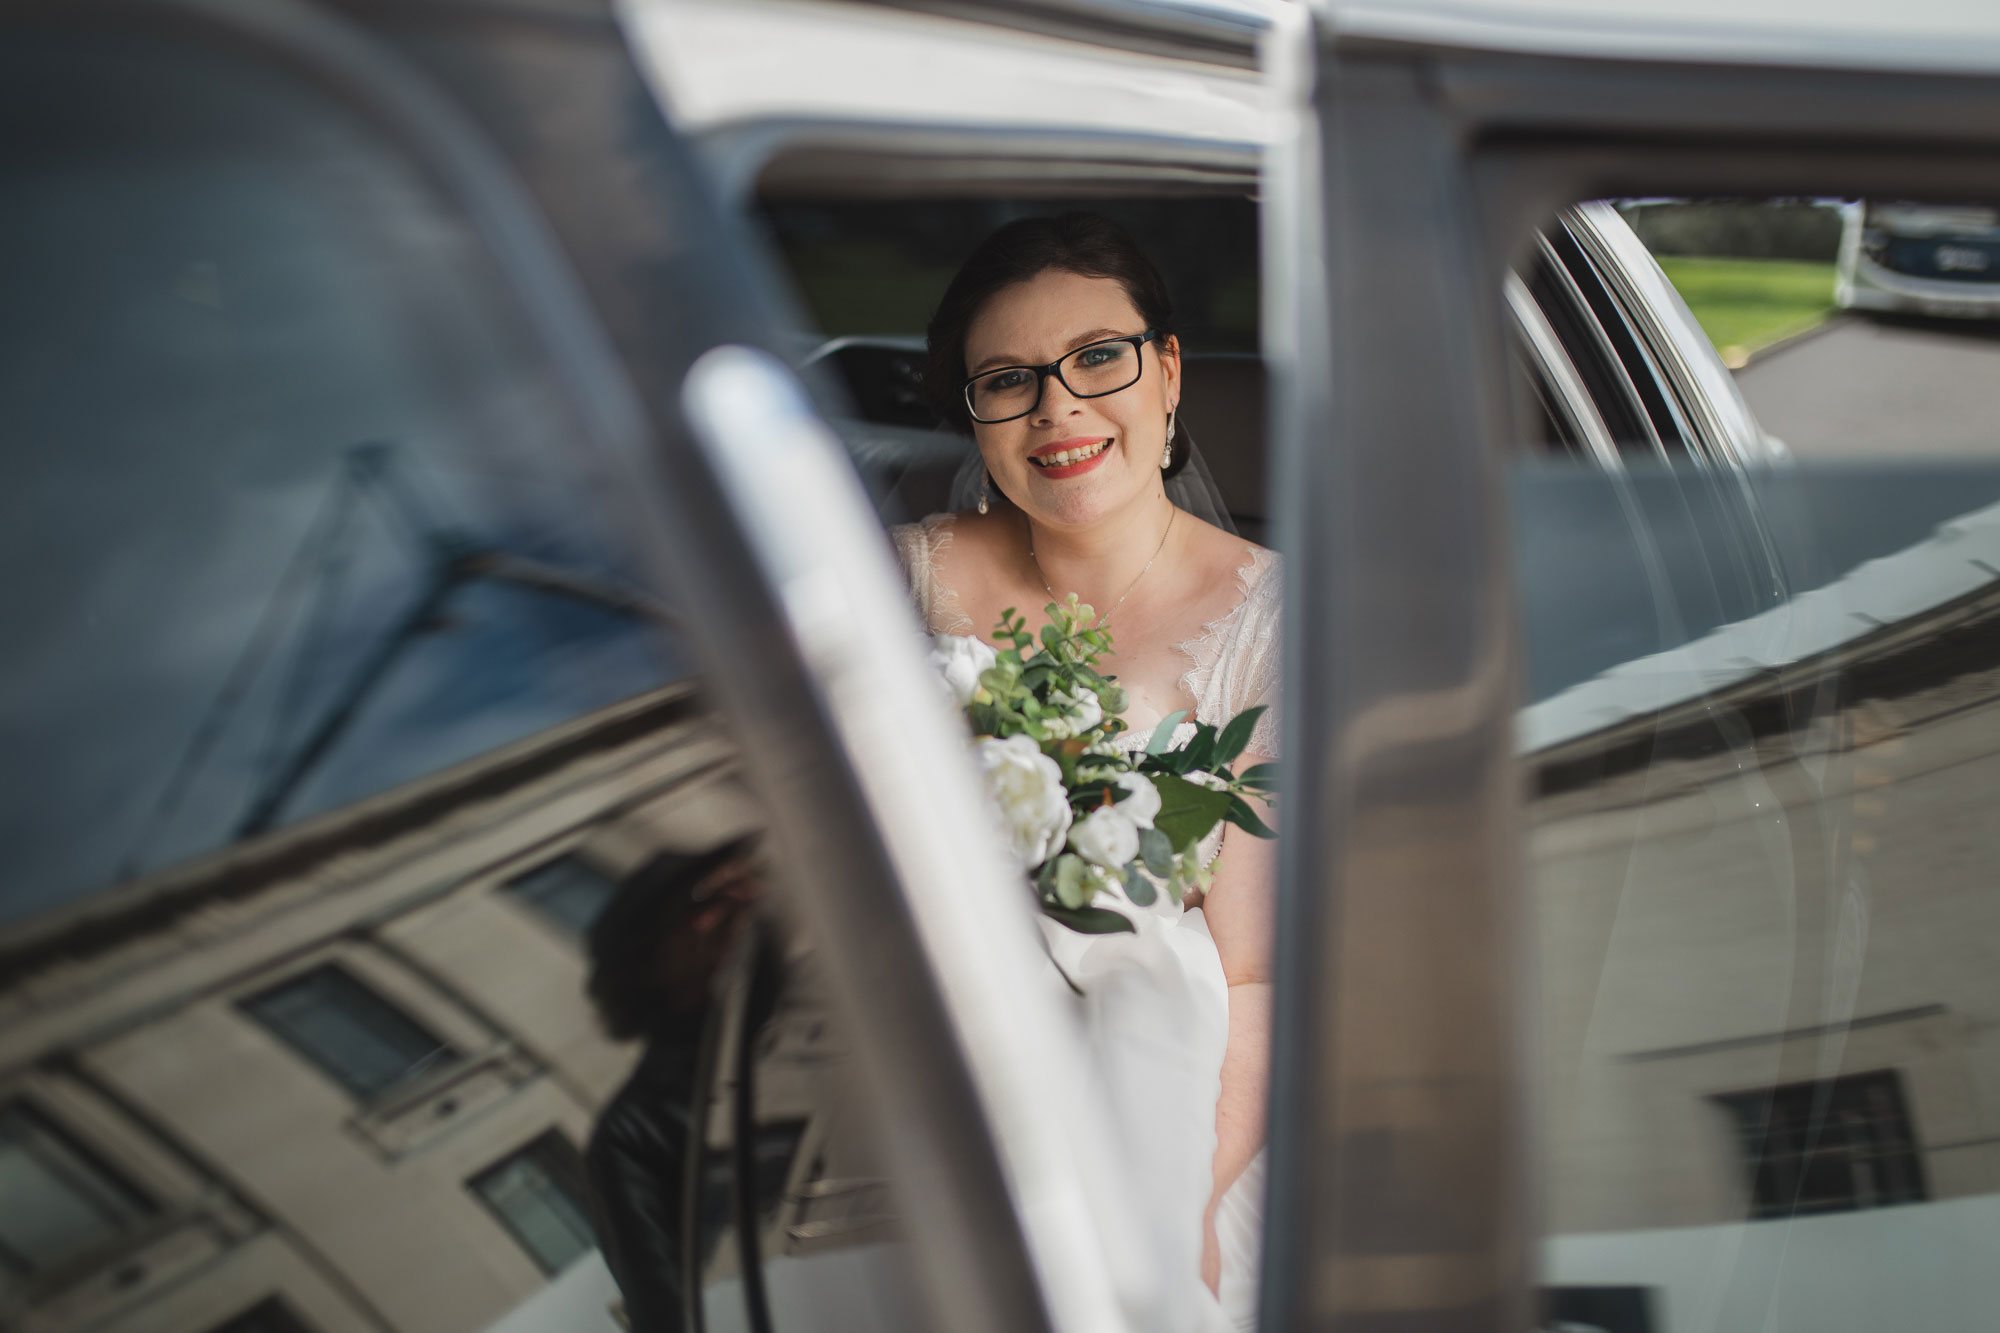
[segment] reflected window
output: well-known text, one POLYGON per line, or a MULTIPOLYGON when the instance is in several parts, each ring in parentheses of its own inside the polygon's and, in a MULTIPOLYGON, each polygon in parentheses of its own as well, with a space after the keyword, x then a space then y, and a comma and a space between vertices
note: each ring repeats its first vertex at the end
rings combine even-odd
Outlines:
POLYGON ((1882 1071, 1716 1098, 1734 1120, 1742 1150, 1744 1169, 1752 1195, 1752 1217, 1763 1218, 1845 1211, 1922 1201, 1927 1197, 1911 1124, 1896 1072, 1882 1071))
POLYGON ((584 1201, 583 1170, 578 1152, 553 1131, 471 1179, 469 1185, 546 1274, 555 1275, 593 1249, 595 1244, 584 1201))
POLYGON ((242 1006, 250 1014, 359 1099, 370 1100, 420 1074, 457 1061, 458 1053, 340 968, 328 964, 251 998, 242 1006))
POLYGON ((41 1274, 67 1260, 94 1250, 130 1231, 152 1211, 145 1199, 26 1104, 17 1102, 0 1109, 0 1225, 0 1262, 13 1275, 26 1277, 41 1274))
POLYGON ((279 1300, 274 1298, 262 1302, 213 1329, 209 1333, 311 1333, 306 1325, 279 1300))
POLYGON ((503 886, 573 935, 584 936, 618 889, 615 882, 576 855, 563 855, 510 880, 503 886))

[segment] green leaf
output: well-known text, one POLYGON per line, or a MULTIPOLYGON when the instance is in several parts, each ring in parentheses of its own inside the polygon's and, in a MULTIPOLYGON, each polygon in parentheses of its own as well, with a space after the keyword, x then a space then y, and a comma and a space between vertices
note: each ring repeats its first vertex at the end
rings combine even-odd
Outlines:
POLYGON ((1202 786, 1172 774, 1155 774, 1151 779, 1160 793, 1162 806, 1154 821, 1156 829, 1168 838, 1176 852, 1183 852, 1209 833, 1229 812, 1232 794, 1202 786))
POLYGON ((1150 906, 1156 901, 1157 891, 1153 883, 1135 862, 1124 867, 1123 876, 1126 895, 1131 902, 1140 907, 1150 906))
POLYGON ((1172 871, 1174 856, 1172 844, 1167 835, 1157 828, 1140 830, 1140 855, 1145 867, 1156 875, 1164 878, 1172 871))
POLYGON ((1184 773, 1194 769, 1208 769, 1214 762, 1217 734, 1215 728, 1206 724, 1198 724, 1194 737, 1182 752, 1184 765, 1180 770, 1184 773))
POLYGON ((1188 716, 1187 710, 1178 710, 1163 718, 1156 727, 1146 747, 1145 753, 1149 755, 1161 755, 1170 743, 1174 729, 1188 716))
POLYGON ((1080 858, 1073 854, 1065 853, 1056 860, 1055 890, 1058 901, 1066 908, 1082 909, 1088 901, 1089 893, 1084 881, 1084 866, 1080 858))
POLYGON ((1280 767, 1275 763, 1262 763, 1252 767, 1244 772, 1239 779, 1241 785, 1262 791, 1276 791, 1280 767))
POLYGON ((1043 908, 1044 915, 1082 934, 1136 933, 1136 927, 1131 920, 1119 912, 1102 908, 1070 908, 1047 904, 1043 908))
POLYGON ((1276 838, 1275 832, 1262 822, 1248 803, 1240 796, 1231 794, 1228 815, 1231 823, 1260 838, 1276 838))
POLYGON ((1268 708, 1264 705, 1257 705, 1245 710, 1232 719, 1223 730, 1217 743, 1212 763, 1218 765, 1228 765, 1243 753, 1248 744, 1258 719, 1268 708))

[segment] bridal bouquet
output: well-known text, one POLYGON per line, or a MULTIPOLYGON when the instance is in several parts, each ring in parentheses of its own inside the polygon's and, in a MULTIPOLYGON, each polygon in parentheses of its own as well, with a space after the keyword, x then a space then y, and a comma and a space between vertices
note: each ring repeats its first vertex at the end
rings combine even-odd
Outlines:
POLYGON ((1275 765, 1259 764, 1238 775, 1230 767, 1245 750, 1263 706, 1246 709, 1220 730, 1202 723, 1184 746, 1169 744, 1186 710, 1162 718, 1142 753, 1129 752, 1113 742, 1127 727, 1119 715, 1128 704, 1124 690, 1095 667, 1112 644, 1108 629, 1091 626, 1095 611, 1072 595, 1066 604, 1048 603, 1049 620, 1036 639, 1010 607, 992 637, 1011 646, 998 648, 971 636, 937 635, 931 658, 970 724, 986 790, 1009 843, 1048 917, 1082 933, 1133 931, 1129 915, 1095 904, 1100 895, 1122 896, 1138 907, 1151 906, 1162 891, 1178 904, 1187 890, 1208 888, 1213 871, 1201 864, 1196 845, 1224 820, 1259 837, 1274 837, 1245 798, 1269 802, 1275 790, 1275 765))

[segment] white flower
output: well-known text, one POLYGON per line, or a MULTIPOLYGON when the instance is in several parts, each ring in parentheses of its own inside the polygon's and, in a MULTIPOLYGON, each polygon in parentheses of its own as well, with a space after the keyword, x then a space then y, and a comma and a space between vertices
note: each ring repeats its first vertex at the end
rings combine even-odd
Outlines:
POLYGON ((1127 772, 1117 776, 1116 783, 1130 793, 1114 807, 1132 820, 1138 829, 1151 829, 1162 805, 1157 786, 1141 773, 1127 772))
POLYGON ((1097 808, 1070 831, 1069 842, 1072 849, 1089 861, 1109 869, 1120 868, 1138 856, 1139 848, 1139 825, 1118 805, 1097 808))
POLYGON ((1102 705, 1096 693, 1088 689, 1081 689, 1077 698, 1061 690, 1050 691, 1049 702, 1063 709, 1074 725, 1073 734, 1080 734, 1098 726, 1103 722, 1104 716, 1102 705))
POLYGON ((962 707, 971 702, 981 688, 980 675, 995 665, 997 658, 996 649, 974 636, 939 634, 933 637, 933 646, 929 656, 930 665, 940 673, 958 705, 962 707))
POLYGON ((1073 817, 1058 764, 1042 753, 1034 740, 1023 735, 1001 739, 986 737, 975 742, 975 753, 992 804, 1001 819, 1002 831, 1025 871, 1033 869, 1059 849, 1073 817))

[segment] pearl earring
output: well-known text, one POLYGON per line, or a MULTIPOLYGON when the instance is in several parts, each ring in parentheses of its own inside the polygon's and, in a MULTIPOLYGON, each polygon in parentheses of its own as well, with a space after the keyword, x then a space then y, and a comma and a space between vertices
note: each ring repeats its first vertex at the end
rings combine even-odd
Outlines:
POLYGON ((978 513, 985 516, 989 511, 988 487, 990 482, 990 473, 983 474, 976 507, 978 513))
POLYGON ((1172 466, 1172 443, 1176 433, 1175 413, 1170 410, 1167 426, 1165 445, 1163 449, 1161 465, 1162 471, 1172 466))

